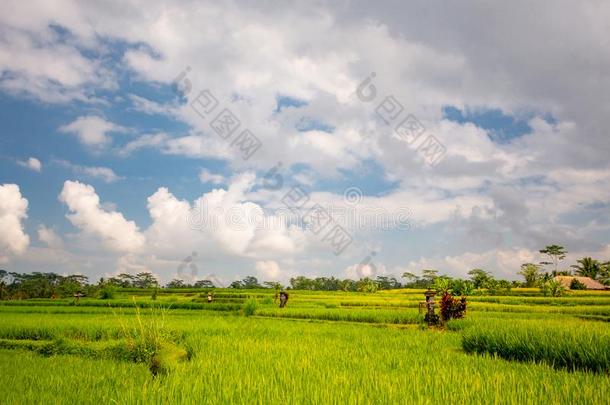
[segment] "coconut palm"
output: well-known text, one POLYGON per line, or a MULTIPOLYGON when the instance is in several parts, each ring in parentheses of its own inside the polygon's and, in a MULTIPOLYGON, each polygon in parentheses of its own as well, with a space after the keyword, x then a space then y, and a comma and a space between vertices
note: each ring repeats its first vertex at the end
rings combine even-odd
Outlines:
POLYGON ((589 277, 595 280, 601 274, 602 270, 602 266, 600 262, 590 257, 584 257, 584 258, 577 260, 578 265, 573 265, 570 267, 574 268, 577 275, 585 277, 589 277))

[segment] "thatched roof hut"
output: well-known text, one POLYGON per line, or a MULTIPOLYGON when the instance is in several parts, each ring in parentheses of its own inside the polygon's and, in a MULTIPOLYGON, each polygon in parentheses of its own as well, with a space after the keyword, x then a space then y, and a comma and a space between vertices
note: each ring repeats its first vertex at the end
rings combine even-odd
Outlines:
POLYGON ((610 289, 610 287, 606 286, 595 280, 589 277, 573 276, 557 276, 553 279, 562 283, 566 288, 570 288, 573 279, 577 280, 581 283, 586 286, 587 289, 592 290, 601 290, 610 289))

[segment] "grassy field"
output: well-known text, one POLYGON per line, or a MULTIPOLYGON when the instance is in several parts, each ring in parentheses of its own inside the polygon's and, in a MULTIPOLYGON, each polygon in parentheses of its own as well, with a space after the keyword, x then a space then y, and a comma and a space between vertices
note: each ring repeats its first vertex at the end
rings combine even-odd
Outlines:
POLYGON ((76 306, 72 300, 0 301, 0 383, 2 404, 41 403, 437 403, 574 403, 607 404, 610 386, 610 293, 576 292, 562 298, 539 297, 537 290, 515 289, 510 296, 470 296, 466 319, 452 321, 442 330, 423 327, 417 304, 423 299, 422 291, 400 290, 360 293, 291 291, 288 308, 278 309, 269 290, 217 290, 215 304, 205 304, 205 294, 194 290, 162 291, 153 302, 150 292, 135 290, 120 291, 113 300, 82 299, 76 306))

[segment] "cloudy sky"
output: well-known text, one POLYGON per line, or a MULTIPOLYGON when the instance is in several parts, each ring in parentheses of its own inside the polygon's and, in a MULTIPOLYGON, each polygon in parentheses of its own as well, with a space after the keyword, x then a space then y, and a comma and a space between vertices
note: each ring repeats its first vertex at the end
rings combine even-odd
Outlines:
POLYGON ((461 276, 479 266, 503 278, 516 279, 520 263, 542 260, 537 251, 551 242, 567 247, 569 262, 584 255, 610 259, 610 129, 610 3, 601 1, 530 2, 350 1, 304 3, 195 1, 94 1, 2 1, 0 17, 0 266, 10 271, 49 271, 87 274, 92 280, 120 272, 154 271, 164 282, 178 275, 229 281, 249 275, 283 282, 295 275, 353 277, 435 268, 449 275, 461 276))

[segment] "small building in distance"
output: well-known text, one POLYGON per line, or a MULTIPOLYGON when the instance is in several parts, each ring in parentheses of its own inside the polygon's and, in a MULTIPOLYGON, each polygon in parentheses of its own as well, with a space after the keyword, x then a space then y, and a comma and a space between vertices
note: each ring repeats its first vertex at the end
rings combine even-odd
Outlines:
POLYGON ((575 279, 584 285, 589 290, 603 290, 610 289, 610 287, 606 286, 595 280, 589 277, 573 276, 557 276, 553 278, 561 283, 565 287, 569 289, 573 279, 575 279))

